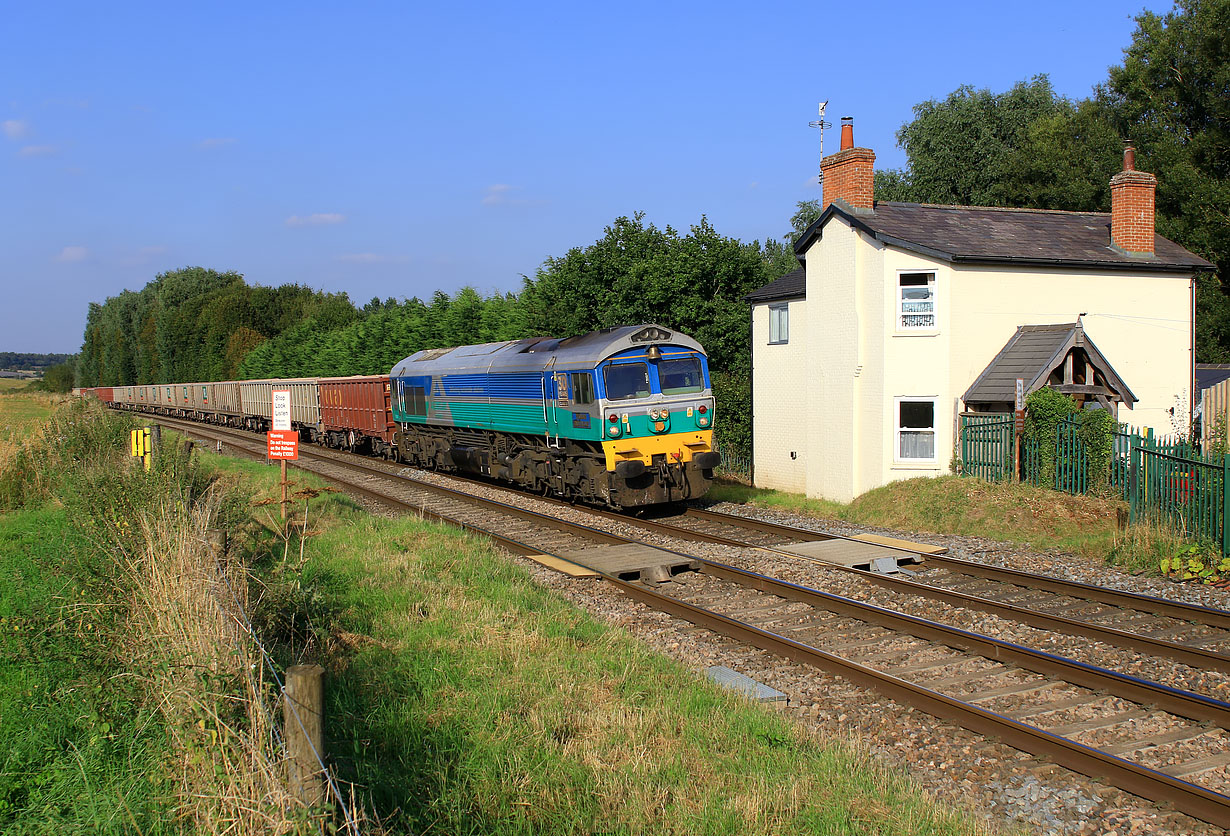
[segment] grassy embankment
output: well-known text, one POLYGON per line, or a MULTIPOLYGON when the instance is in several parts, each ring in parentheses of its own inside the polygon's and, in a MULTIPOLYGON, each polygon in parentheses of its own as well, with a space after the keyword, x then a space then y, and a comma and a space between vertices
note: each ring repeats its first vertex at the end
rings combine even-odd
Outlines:
POLYGON ((715 485, 707 495, 711 500, 741 503, 846 523, 912 532, 970 536, 1010 542, 1040 551, 1059 550, 1123 566, 1130 570, 1157 570, 1159 557, 1173 555, 1183 542, 1178 534, 1146 526, 1134 526, 1125 533, 1118 530, 1117 510, 1126 506, 1119 500, 1093 496, 1075 496, 1026 484, 986 482, 980 479, 946 476, 899 481, 868 492, 846 504, 730 483, 715 485))
MULTIPOLYGON (((914 791, 905 780, 882 770, 849 742, 823 740, 698 678, 696 674, 646 649, 623 630, 604 625, 548 591, 482 541, 419 519, 371 517, 344 498, 328 494, 309 500, 310 528, 319 532, 286 560, 273 559, 259 568, 267 594, 257 612, 262 629, 307 650, 328 668, 328 726, 331 745, 343 776, 367 788, 369 804, 391 833, 647 833, 774 834, 783 833, 950 834, 978 832, 977 826, 914 791)), ((274 496, 277 471, 260 464, 223 460, 219 465, 260 485, 265 496, 274 496)), ((311 475, 297 473, 298 487, 320 485, 311 475)))
MULTIPOLYGON (((6 834, 243 832, 288 833, 307 829, 306 819, 288 798, 268 745, 260 682, 250 676, 259 657, 236 630, 232 612, 213 595, 222 575, 207 545, 206 531, 220 520, 246 518, 247 502, 202 470, 185 452, 169 446, 150 475, 126 457, 128 420, 76 400, 60 406, 46 425, 19 433, 0 453, 0 750, 0 831, 6 834)), ((246 576, 232 570, 231 579, 244 596, 246 576)))

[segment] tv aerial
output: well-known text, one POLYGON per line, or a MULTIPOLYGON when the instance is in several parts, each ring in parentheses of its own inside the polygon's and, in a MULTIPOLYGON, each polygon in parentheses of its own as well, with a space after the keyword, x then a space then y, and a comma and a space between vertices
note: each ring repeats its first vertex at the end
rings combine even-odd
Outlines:
MULTIPOLYGON (((822 161, 824 157, 823 150, 823 142, 824 130, 833 126, 824 118, 828 100, 819 104, 818 111, 819 119, 815 120, 809 122, 809 127, 820 129, 820 160, 822 161)), ((821 169, 818 175, 818 182, 822 187, 823 183, 823 170, 821 169)))

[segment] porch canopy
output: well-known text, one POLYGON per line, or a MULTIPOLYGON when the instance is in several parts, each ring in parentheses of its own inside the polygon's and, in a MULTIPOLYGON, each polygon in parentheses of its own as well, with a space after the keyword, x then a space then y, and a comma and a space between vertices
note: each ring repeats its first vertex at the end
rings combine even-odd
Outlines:
POLYGON ((1015 406, 1015 381, 1023 378, 1026 395, 1045 386, 1070 395, 1082 406, 1097 404, 1117 415, 1118 404, 1122 403, 1131 408, 1138 400, 1084 330, 1080 318, 1074 323, 1019 326, 1014 334, 964 394, 963 399, 968 410, 979 412, 1011 412, 1015 406))

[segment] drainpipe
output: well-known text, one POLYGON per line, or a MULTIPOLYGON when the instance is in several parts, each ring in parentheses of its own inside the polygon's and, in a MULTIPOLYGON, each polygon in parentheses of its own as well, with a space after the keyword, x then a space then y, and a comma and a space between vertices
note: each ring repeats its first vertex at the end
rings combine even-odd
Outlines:
MULTIPOLYGON (((1194 413, 1197 395, 1196 386, 1195 323, 1196 311, 1196 274, 1193 274, 1190 281, 1190 341, 1189 348, 1190 352, 1189 387, 1189 435, 1194 425, 1194 413)), ((1202 436, 1204 424, 1208 421, 1208 416, 1202 416, 1202 436)))

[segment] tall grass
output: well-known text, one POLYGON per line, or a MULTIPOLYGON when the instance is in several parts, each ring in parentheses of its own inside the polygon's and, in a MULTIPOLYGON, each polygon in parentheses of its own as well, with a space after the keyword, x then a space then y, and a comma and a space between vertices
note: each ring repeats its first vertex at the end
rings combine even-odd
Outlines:
MULTIPOLYGON (((277 698, 264 676, 263 658, 245 627, 249 579, 241 550, 225 558, 211 546, 210 529, 229 527, 241 531, 248 514, 248 498, 233 480, 222 480, 202 466, 190 448, 169 438, 148 473, 128 455, 130 420, 80 401, 69 401, 12 453, 0 478, 0 501, 11 507, 62 507, 88 555, 92 595, 110 600, 118 617, 107 625, 107 641, 114 650, 111 670, 94 674, 129 682, 145 728, 155 728, 164 748, 153 770, 168 793, 155 825, 137 827, 143 832, 184 832, 279 834, 313 831, 316 825, 286 789, 274 718, 277 698)), ((45 811, 26 809, 15 820, 32 831, 54 828, 45 811)), ((124 820, 122 809, 102 817, 124 820)))

